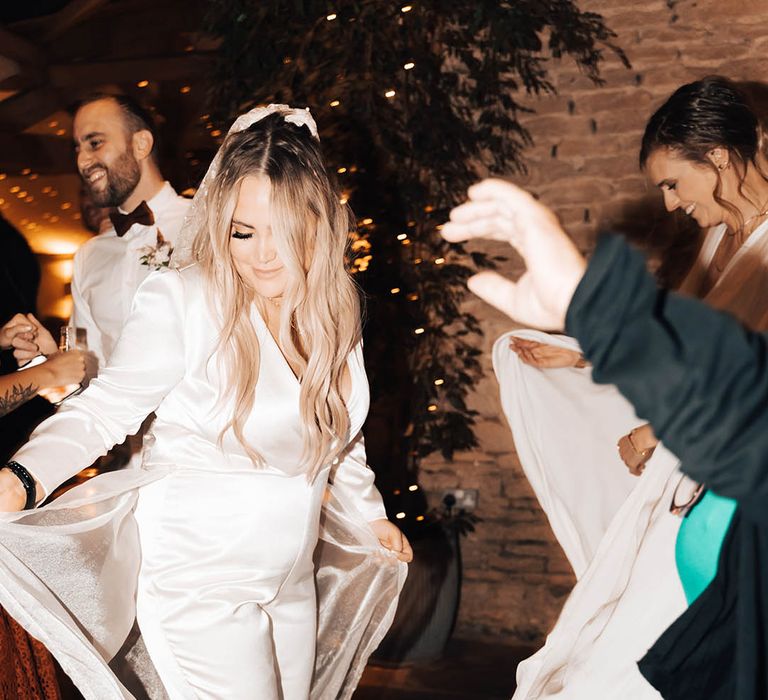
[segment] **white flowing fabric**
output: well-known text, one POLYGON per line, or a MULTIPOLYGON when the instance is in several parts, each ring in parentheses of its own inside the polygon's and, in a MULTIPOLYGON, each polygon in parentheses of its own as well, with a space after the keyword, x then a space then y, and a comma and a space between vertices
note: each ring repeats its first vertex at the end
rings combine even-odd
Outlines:
POLYGON ((255 308, 251 313, 262 350, 254 409, 244 427, 244 436, 264 458, 265 466, 257 469, 231 433, 219 448, 217 437, 231 411, 226 377, 217 365, 217 316, 211 311, 201 273, 194 267, 151 275, 138 291, 131 314, 106 370, 83 392, 42 425, 14 458, 34 474, 47 492, 138 428, 144 415, 155 409, 156 419, 145 442, 142 469, 100 475, 38 511, 5 515, 0 523, 0 603, 50 649, 87 698, 97 700, 138 696, 178 698, 292 700, 350 698, 367 658, 391 622, 406 567, 381 547, 367 523, 386 515, 367 462, 360 430, 368 410, 368 387, 359 346, 348 359, 353 389, 348 403, 351 425, 349 445, 310 483, 300 465, 301 448, 299 384, 255 308), (316 604, 313 553, 318 555, 318 610, 316 604), (328 503, 324 503, 328 478, 333 482, 328 503), (136 617, 142 637, 130 634, 136 617), (111 658, 119 679, 107 665, 111 658))
MULTIPOLYGON (((681 478, 678 460, 660 444, 640 478, 630 477, 617 455, 616 441, 642 422, 615 388, 593 384, 589 369, 538 370, 522 363, 508 345, 511 335, 577 348, 573 339, 527 330, 504 334, 494 345, 493 358, 505 413, 511 426, 521 463, 558 539, 579 578, 543 648, 518 666, 515 700, 546 698, 621 698, 631 700, 657 699, 661 696, 640 675, 636 663, 687 605, 677 573, 673 548, 681 519, 668 513, 672 495, 681 478)), ((710 305, 733 313, 747 325, 760 331, 768 328, 768 221, 753 232, 723 271, 705 298, 710 305)), ((726 226, 711 228, 681 291, 699 296, 726 226)))
MULTIPOLYGON (((310 483, 301 467, 300 385, 254 306, 251 316, 261 349, 254 408, 244 427, 244 437, 265 460, 257 469, 230 431, 219 446, 218 437, 232 411, 230 387, 216 360, 220 314, 211 309, 201 273, 193 262, 192 240, 207 223, 207 191, 223 162, 218 153, 197 192, 176 245, 174 270, 148 277, 134 298, 132 311, 104 372, 40 428, 14 458, 28 468, 47 493, 137 429, 152 410, 157 416, 145 440, 142 468, 102 474, 35 511, 0 515, 0 602, 28 631, 48 647, 88 700, 213 698, 276 700, 330 700, 351 698, 368 657, 390 627, 407 568, 381 546, 368 523, 386 515, 366 462, 361 430, 368 408, 368 388, 360 346, 350 355, 349 444, 310 483)), ((229 132, 240 131, 274 110, 318 137, 310 112, 272 104, 239 117, 229 132)))

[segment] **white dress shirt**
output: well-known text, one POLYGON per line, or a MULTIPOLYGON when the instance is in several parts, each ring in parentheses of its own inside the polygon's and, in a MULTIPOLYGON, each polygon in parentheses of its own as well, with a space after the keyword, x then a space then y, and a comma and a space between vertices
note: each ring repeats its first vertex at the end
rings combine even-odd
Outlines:
POLYGON ((123 237, 118 237, 113 227, 84 244, 75 254, 72 284, 73 308, 71 325, 86 329, 88 349, 95 353, 102 368, 107 363, 130 310, 136 290, 152 269, 141 262, 142 250, 145 246, 156 246, 158 230, 164 239, 174 245, 191 202, 177 194, 169 183, 165 182, 160 191, 147 203, 154 216, 155 222, 151 227, 135 223, 123 237))

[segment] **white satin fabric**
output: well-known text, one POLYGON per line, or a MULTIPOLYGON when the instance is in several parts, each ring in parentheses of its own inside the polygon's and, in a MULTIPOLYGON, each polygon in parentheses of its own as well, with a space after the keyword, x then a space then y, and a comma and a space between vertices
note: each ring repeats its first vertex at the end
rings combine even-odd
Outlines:
POLYGON ((144 443, 143 468, 100 475, 33 513, 6 515, 0 525, 0 603, 51 650, 86 697, 101 700, 126 697, 176 698, 287 700, 350 698, 367 658, 391 623, 406 567, 380 546, 367 523, 387 516, 366 461, 361 429, 368 407, 368 387, 359 346, 349 358, 352 388, 348 406, 352 428, 349 444, 312 484, 300 466, 299 384, 257 311, 251 312, 262 354, 253 410, 243 434, 264 458, 265 466, 256 469, 238 441, 228 433, 220 448, 217 437, 231 411, 227 383, 216 361, 217 321, 207 302, 201 274, 195 266, 152 275, 143 283, 109 365, 89 387, 43 424, 14 458, 32 472, 48 492, 135 430, 153 409, 157 417, 144 443), (142 636, 132 629, 136 618, 142 636))
MULTIPOLYGON (((682 477, 676 457, 659 444, 641 477, 631 477, 617 454, 616 441, 643 422, 614 387, 593 384, 589 368, 538 370, 522 363, 508 345, 512 335, 577 349, 575 340, 524 329, 501 336, 493 348, 493 358, 503 405, 524 470, 576 574, 578 580, 543 648, 518 666, 515 700, 549 698, 580 700, 590 698, 658 699, 660 695, 640 676, 636 663, 667 627, 685 610, 686 600, 676 570, 674 546, 681 519, 668 513, 672 495, 682 477)), ((757 228, 735 255, 705 298, 710 305, 733 313, 747 325, 758 330, 768 330, 768 222, 757 228)), ((699 296, 726 226, 710 229, 699 255, 681 290, 699 296)))

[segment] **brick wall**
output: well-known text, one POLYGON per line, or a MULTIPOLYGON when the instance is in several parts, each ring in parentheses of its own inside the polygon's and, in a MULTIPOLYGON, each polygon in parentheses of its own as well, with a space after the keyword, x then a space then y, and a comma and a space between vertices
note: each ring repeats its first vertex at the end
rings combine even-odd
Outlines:
MULTIPOLYGON (((627 0, 581 0, 581 9, 603 14, 633 66, 627 70, 610 54, 602 70, 605 85, 597 88, 568 61, 552 62, 551 75, 559 95, 526 100, 537 112, 523 119, 536 144, 527 151, 528 174, 516 180, 536 193, 559 214, 565 226, 583 248, 588 250, 597 227, 605 223, 642 228, 659 214, 659 196, 647 187, 636 165, 639 142, 646 119, 677 86, 715 72, 738 80, 761 81, 767 79, 768 29, 768 0, 648 0, 644 4, 627 0)), ((489 356, 493 340, 513 325, 500 314, 473 298, 466 307, 483 322, 486 375, 473 396, 472 404, 480 413, 478 432, 480 449, 458 455, 450 464, 435 458, 424 463, 420 479, 428 492, 455 487, 479 488, 479 514, 485 520, 463 544, 465 577, 458 632, 465 635, 495 635, 517 643, 539 643, 550 628, 572 584, 572 574, 521 471, 510 432, 503 416, 489 356)), ((513 256, 502 271, 511 275, 520 268, 513 256)), ((492 244, 478 246, 495 253, 508 254, 508 249, 492 244)))

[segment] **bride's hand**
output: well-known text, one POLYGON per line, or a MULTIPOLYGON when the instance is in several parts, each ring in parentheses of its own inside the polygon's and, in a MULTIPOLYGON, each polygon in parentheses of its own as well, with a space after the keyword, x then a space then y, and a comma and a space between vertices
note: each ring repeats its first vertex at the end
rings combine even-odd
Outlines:
POLYGON ((582 355, 577 351, 570 349, 512 336, 510 340, 509 346, 525 364, 541 369, 576 367, 585 367, 586 363, 582 355))
POLYGON ((409 562, 413 560, 413 552, 410 544, 402 531, 387 519, 379 519, 369 523, 374 533, 383 547, 393 552, 400 561, 409 562))
POLYGON ((586 267, 586 262, 570 238, 566 235, 552 211, 535 200, 530 194, 508 182, 498 179, 488 179, 469 188, 468 202, 457 207, 451 212, 450 221, 443 226, 442 235, 447 241, 458 242, 476 238, 489 238, 507 242, 515 248, 524 259, 527 270, 516 284, 495 272, 485 271, 470 278, 468 285, 470 290, 512 318, 524 324, 546 329, 562 329, 569 303, 586 267))
POLYGON ((14 473, 7 469, 0 469, 0 512, 14 512, 23 510, 26 500, 26 493, 21 481, 14 473))

